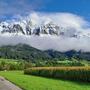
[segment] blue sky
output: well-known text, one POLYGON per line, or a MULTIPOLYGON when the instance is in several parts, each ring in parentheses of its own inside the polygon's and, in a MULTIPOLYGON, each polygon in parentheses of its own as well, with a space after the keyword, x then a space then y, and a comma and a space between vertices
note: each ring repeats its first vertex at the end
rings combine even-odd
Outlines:
POLYGON ((13 18, 15 15, 26 15, 32 11, 35 11, 48 13, 52 12, 50 13, 61 12, 66 12, 76 14, 83 17, 89 21, 90 21, 90 0, 0 0, 0 20, 4 20, 13 18))

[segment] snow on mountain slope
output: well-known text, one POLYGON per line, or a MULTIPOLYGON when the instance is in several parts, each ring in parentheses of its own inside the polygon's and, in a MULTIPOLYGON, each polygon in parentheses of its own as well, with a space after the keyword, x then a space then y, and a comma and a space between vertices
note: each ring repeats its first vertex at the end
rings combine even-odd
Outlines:
POLYGON ((14 45, 20 43, 24 43, 36 48, 37 48, 41 50, 53 49, 59 51, 65 51, 74 50, 79 51, 77 50, 86 51, 90 51, 90 29, 89 25, 90 23, 85 20, 81 17, 73 14, 68 13, 64 13, 48 14, 35 13, 31 13, 29 16, 25 17, 21 17, 21 19, 17 20, 4 21, 0 23, 0 46, 2 45, 6 45, 10 44, 14 45))
POLYGON ((49 35, 53 36, 51 35, 55 36, 54 35, 58 36, 73 37, 80 37, 82 36, 85 37, 83 36, 90 37, 90 32, 78 30, 74 29, 76 28, 68 27, 70 28, 60 27, 60 26, 55 24, 52 22, 50 22, 44 25, 43 24, 40 26, 35 25, 37 26, 33 26, 31 21, 27 22, 24 23, 23 20, 22 22, 18 22, 10 23, 4 22, 0 23, 0 33, 2 34, 6 34, 10 35, 8 34, 15 35, 30 35, 28 36, 32 35, 36 35, 40 36, 45 35, 49 35))
POLYGON ((51 16, 47 17, 44 16, 44 19, 43 16, 40 20, 38 15, 34 13, 35 14, 31 14, 27 19, 23 19, 19 21, 9 22, 1 22, 0 25, 0 32, 1 36, 2 34, 6 35, 4 34, 11 35, 30 35, 28 36, 32 35, 36 35, 40 36, 47 35, 56 36, 54 35, 58 36, 73 37, 90 37, 90 31, 80 30, 83 28, 78 28, 77 30, 77 27, 81 27, 78 25, 73 21, 72 20, 72 25, 70 26, 71 21, 67 21, 67 19, 65 23, 65 21, 62 21, 62 17, 63 19, 67 18, 62 15, 61 16, 60 24, 55 22, 52 18, 49 17, 51 16), (76 24, 76 28, 74 27, 72 26, 75 26, 76 24), (64 23, 63 25, 61 24, 64 23), (65 24, 68 23, 67 25, 65 24))

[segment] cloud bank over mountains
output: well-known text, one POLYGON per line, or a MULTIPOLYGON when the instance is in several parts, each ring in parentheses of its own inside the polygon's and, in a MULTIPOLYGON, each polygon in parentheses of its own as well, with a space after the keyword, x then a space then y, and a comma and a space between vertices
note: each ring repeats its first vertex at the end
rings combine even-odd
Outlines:
MULTIPOLYGON (((61 31, 66 34, 64 36, 62 35, 56 36, 58 35, 42 35, 38 36, 32 35, 30 36, 24 35, 4 34, 0 34, 0 46, 5 45, 14 45, 20 43, 24 43, 32 46, 41 50, 44 50, 51 49, 63 52, 65 51, 74 50, 78 51, 80 50, 86 52, 90 51, 90 22, 86 21, 83 17, 73 14, 69 13, 44 13, 36 12, 32 12, 31 14, 25 17, 19 16, 13 17, 16 18, 17 18, 17 20, 13 20, 15 19, 8 21, 2 23, 10 24, 14 24, 17 23, 21 25, 24 30, 26 23, 26 22, 30 20, 31 22, 32 20, 32 28, 38 27, 44 25, 45 25, 52 22, 56 25, 57 25, 61 28, 57 29, 61 32, 61 31), (77 35, 77 37, 71 37, 75 32, 77 35)), ((1 27, 0 30, 1 32, 1 27)))

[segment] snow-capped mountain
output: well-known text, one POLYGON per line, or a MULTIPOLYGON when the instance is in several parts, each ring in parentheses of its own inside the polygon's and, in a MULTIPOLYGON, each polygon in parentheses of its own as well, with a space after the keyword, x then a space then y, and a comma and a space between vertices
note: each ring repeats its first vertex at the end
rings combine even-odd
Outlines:
POLYGON ((16 22, 12 24, 12 23, 1 22, 0 25, 0 33, 2 34, 6 34, 6 33, 10 34, 15 33, 13 34, 17 34, 20 35, 18 34, 27 35, 39 35, 43 34, 50 35, 58 35, 59 33, 59 26, 54 24, 54 23, 51 22, 45 25, 37 26, 33 26, 31 21, 29 21, 25 23, 23 22, 17 22, 16 24, 16 22))
POLYGON ((76 37, 74 38, 80 37, 78 38, 83 37, 90 37, 90 32, 89 32, 82 30, 83 31, 79 30, 78 30, 72 27, 65 27, 58 25, 51 21, 47 23, 42 23, 39 25, 35 24, 34 25, 32 20, 31 20, 22 20, 20 21, 19 21, 15 22, 17 21, 13 22, 1 22, 0 25, 0 34, 4 35, 8 34, 7 35, 11 34, 9 35, 28 35, 28 36, 32 35, 36 35, 40 36, 45 35, 55 36, 70 37, 76 37))

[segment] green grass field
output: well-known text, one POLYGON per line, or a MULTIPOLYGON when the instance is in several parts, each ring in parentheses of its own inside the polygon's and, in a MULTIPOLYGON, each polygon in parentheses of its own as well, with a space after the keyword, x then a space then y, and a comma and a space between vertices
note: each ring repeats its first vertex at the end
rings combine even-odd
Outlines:
POLYGON ((85 83, 83 82, 84 83, 75 82, 60 80, 58 80, 46 78, 34 76, 26 75, 23 74, 23 71, 5 71, 7 72, 3 71, 0 71, 0 76, 6 77, 5 78, 19 86, 25 90, 90 90, 90 83, 85 83))

